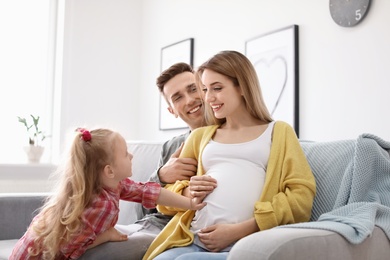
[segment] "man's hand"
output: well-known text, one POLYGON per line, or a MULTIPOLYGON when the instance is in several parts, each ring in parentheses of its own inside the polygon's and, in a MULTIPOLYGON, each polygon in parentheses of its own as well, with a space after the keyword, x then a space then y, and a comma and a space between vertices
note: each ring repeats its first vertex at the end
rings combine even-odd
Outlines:
POLYGON ((190 158, 179 158, 179 156, 183 146, 183 142, 180 147, 173 153, 167 163, 159 169, 158 173, 160 181, 168 184, 176 182, 178 180, 188 180, 196 174, 197 168, 197 160, 190 158))
POLYGON ((198 197, 202 199, 202 200, 209 194, 217 187, 217 181, 213 178, 207 175, 204 175, 200 176, 195 176, 191 177, 189 184, 189 192, 191 197, 198 197))

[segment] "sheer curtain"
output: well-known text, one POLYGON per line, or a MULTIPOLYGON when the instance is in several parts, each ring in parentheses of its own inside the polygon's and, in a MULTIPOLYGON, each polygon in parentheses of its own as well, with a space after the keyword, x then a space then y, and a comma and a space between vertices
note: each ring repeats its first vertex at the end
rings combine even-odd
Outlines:
MULTIPOLYGON (((40 128, 48 134, 51 132, 52 118, 54 79, 54 67, 57 0, 1 0, 0 5, 0 30, 2 39, 0 45, 0 130, 0 163, 24 163, 28 161, 22 147, 28 145, 28 136, 24 127, 18 120, 18 116, 30 119, 30 114, 40 117, 40 128)), ((51 138, 47 138, 43 143, 45 151, 41 162, 50 162, 51 138)))

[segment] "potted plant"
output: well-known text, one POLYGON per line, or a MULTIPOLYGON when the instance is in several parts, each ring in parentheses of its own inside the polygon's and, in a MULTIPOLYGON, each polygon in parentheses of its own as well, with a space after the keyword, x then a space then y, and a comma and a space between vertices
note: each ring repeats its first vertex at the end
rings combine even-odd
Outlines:
POLYGON ((29 145, 24 147, 24 149, 28 157, 28 161, 33 163, 37 163, 39 162, 44 150, 44 148, 40 143, 45 140, 46 136, 47 137, 45 133, 41 130, 40 130, 38 125, 40 117, 36 116, 30 115, 33 123, 29 124, 26 118, 18 117, 19 122, 23 124, 25 126, 28 136, 28 143, 29 145))

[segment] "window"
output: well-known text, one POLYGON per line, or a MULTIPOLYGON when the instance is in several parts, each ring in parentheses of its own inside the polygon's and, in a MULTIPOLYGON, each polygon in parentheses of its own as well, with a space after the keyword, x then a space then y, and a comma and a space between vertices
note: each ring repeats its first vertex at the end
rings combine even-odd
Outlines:
MULTIPOLYGON (((55 48, 57 0, 5 0, 0 2, 0 29, 2 36, 0 47, 0 118, 1 122, 0 143, 0 163, 23 163, 27 161, 22 147, 28 145, 28 138, 24 126, 18 122, 17 116, 28 117, 32 114, 41 116, 40 124, 41 128, 50 135, 52 117, 54 78, 54 65, 55 48)), ((50 162, 51 137, 44 144, 48 151, 44 152, 42 162, 50 162)))

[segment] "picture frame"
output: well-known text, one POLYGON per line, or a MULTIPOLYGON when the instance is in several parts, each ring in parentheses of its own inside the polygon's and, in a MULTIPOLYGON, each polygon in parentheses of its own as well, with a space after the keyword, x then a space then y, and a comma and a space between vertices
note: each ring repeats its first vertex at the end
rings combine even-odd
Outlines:
POLYGON ((299 138, 299 38, 299 29, 298 25, 292 25, 287 27, 281 28, 255 37, 245 42, 245 54, 255 67, 258 76, 263 97, 269 111, 274 120, 280 120, 289 123, 294 129, 299 138))
MULTIPOLYGON (((194 52, 194 38, 188 38, 161 48, 161 72, 168 68, 172 65, 178 62, 184 62, 192 66, 193 66, 194 52)), ((166 101, 161 94, 160 97, 159 130, 172 130, 177 129, 188 128, 187 124, 183 120, 179 118, 175 118, 168 110, 168 105, 166 101)))

